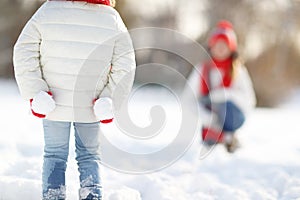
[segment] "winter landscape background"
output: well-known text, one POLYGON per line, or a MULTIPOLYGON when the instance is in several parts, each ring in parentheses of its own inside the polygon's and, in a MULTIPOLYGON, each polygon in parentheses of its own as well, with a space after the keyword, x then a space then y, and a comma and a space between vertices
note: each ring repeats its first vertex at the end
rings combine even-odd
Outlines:
MULTIPOLYGON (((137 28, 150 27, 166 28, 177 31, 204 46, 211 27, 220 19, 227 19, 233 22, 239 39, 239 51, 245 62, 253 81, 258 101, 258 107, 250 116, 244 127, 238 133, 242 146, 235 154, 228 154, 222 146, 218 146, 204 158, 200 159, 201 146, 200 133, 196 136, 187 152, 172 165, 159 171, 141 175, 135 175, 118 172, 107 167, 102 168, 104 200, 210 200, 218 199, 233 200, 261 200, 293 200, 300 199, 300 126, 299 122, 300 106, 300 0, 192 0, 188 1, 178 0, 145 0, 141 1, 127 0, 119 0, 117 7, 130 30, 137 28)), ((24 24, 43 1, 37 0, 0 0, 0 7, 0 153, 0 200, 41 200, 41 176, 43 149, 42 121, 30 115, 28 102, 22 100, 13 77, 12 56, 12 48, 24 24)), ((181 118, 180 107, 172 95, 163 89, 155 87, 147 90, 140 90, 129 104, 129 111, 132 122, 142 127, 150 123, 150 109, 156 105, 162 106, 166 115, 166 122, 160 134, 151 140, 141 141, 126 137, 114 125, 102 126, 102 132, 113 144, 126 151, 136 153, 147 153, 157 151, 169 144, 176 135, 181 118)), ((171 53, 150 49, 136 51, 138 66, 150 63, 162 64, 174 69, 186 78, 193 67, 184 60, 171 53)), ((75 160, 74 136, 71 140, 71 146, 67 174, 67 192, 68 200, 77 199, 79 186, 78 174, 75 160)), ((139 70, 136 76, 136 86, 148 79, 159 81, 163 80, 177 92, 183 88, 167 71, 152 71, 148 73, 139 70)), ((190 55, 201 60, 203 55, 197 55, 189 48, 190 44, 179 40, 169 41, 162 37, 142 35, 150 43, 164 43, 172 49, 182 48, 190 55)))
MULTIPOLYGON (((300 87, 300 20, 300 0, 228 0, 224 1, 218 0, 145 0, 141 1, 129 0, 118 0, 116 8, 122 16, 130 31, 135 28, 154 27, 166 28, 180 32, 205 47, 208 36, 211 32, 211 28, 221 19, 226 19, 231 21, 235 27, 239 43, 239 53, 245 62, 254 84, 259 106, 268 107, 273 107, 277 105, 296 87, 300 87)), ((12 57, 12 47, 24 25, 33 13, 45 0, 0 0, 0 76, 13 78, 12 57)), ((187 77, 192 69, 191 65, 172 53, 148 49, 137 51, 137 61, 139 65, 147 63, 156 63, 165 64, 175 69, 187 77)), ((182 49, 196 58, 201 56, 189 48, 189 44, 179 40, 175 42, 155 35, 140 38, 146 38, 150 42, 169 45, 173 49, 182 49)), ((170 81, 177 87, 175 80, 167 80, 168 74, 155 71, 150 74, 137 73, 136 81, 146 80, 149 75, 170 81)))

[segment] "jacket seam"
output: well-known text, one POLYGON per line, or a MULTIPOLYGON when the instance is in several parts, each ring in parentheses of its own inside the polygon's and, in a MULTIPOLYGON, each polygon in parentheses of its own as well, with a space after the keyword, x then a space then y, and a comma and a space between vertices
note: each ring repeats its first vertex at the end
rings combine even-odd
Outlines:
POLYGON ((82 43, 88 44, 95 45, 99 46, 99 44, 102 46, 113 46, 113 45, 98 43, 90 42, 82 41, 68 40, 57 40, 47 39, 43 39, 43 41, 45 41, 52 42, 50 41, 56 42, 60 42, 64 43, 67 42, 82 43))
POLYGON ((98 74, 94 75, 90 74, 85 75, 81 74, 70 74, 66 73, 58 72, 47 70, 43 70, 43 72, 50 73, 58 74, 61 75, 72 76, 79 77, 77 76, 88 77, 97 77, 101 75, 98 74))
MULTIPOLYGON (((63 59, 78 60, 87 60, 87 58, 81 58, 67 57, 52 56, 47 56, 47 58, 54 58, 63 59)), ((94 59, 90 59, 89 57, 88 61, 106 61, 102 59, 103 60, 94 59)))
POLYGON ((47 25, 60 25, 67 26, 65 25, 79 26, 90 27, 94 28, 105 29, 115 31, 117 30, 118 31, 120 30, 116 29, 105 27, 95 25, 87 24, 79 24, 67 23, 51 22, 40 22, 40 26, 47 25))

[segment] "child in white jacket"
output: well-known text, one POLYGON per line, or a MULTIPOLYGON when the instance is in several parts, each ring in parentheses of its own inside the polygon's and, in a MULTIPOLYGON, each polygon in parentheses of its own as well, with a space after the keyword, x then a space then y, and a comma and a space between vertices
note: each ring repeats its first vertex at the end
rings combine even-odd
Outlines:
POLYGON ((218 143, 224 143, 229 153, 232 152, 238 147, 238 142, 235 136, 236 131, 243 125, 249 112, 254 108, 256 101, 252 83, 248 73, 245 67, 241 63, 237 57, 237 41, 235 33, 230 22, 224 20, 219 22, 216 28, 209 38, 208 44, 208 48, 211 59, 199 65, 192 73, 189 78, 189 83, 192 88, 196 88, 195 92, 199 98, 201 119, 202 121, 202 137, 204 144, 209 146, 218 143))
POLYGON ((15 75, 21 94, 25 99, 30 101, 33 115, 43 119, 44 135, 45 144, 44 148, 43 181, 43 199, 65 199, 65 174, 69 148, 70 127, 72 123, 75 129, 76 149, 76 159, 78 163, 80 175, 80 199, 102 199, 99 166, 100 162, 99 127, 99 121, 103 123, 110 123, 113 119, 113 103, 120 105, 129 93, 133 84, 136 65, 133 46, 128 31, 118 13, 113 7, 114 1, 108 0, 78 0, 74 1, 64 0, 52 0, 44 3, 26 24, 14 48, 14 63, 15 75))

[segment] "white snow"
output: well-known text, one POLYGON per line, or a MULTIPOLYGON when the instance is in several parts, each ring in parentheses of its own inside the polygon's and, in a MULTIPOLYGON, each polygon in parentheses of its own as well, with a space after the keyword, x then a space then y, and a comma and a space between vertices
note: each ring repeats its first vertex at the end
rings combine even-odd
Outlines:
MULTIPOLYGON (((184 156, 171 166, 160 171, 149 174, 139 175, 124 174, 105 167, 102 168, 102 177, 105 200, 211 200, 215 199, 230 200, 240 199, 271 200, 276 199, 283 200, 300 199, 300 139, 299 106, 294 106, 291 110, 289 105, 278 109, 257 109, 250 117, 244 127, 240 130, 239 137, 243 147, 234 154, 228 154, 222 146, 218 146, 207 156, 203 159, 199 159, 201 146, 198 138, 184 156)), ((43 138, 41 121, 29 115, 28 107, 29 103, 22 100, 13 81, 0 80, 0 120, 1 124, 0 155, 1 159, 0 166, 0 199, 7 200, 27 199, 34 200, 41 199, 41 177, 43 138)), ((177 120, 178 109, 175 104, 168 104, 162 101, 162 96, 155 102, 153 98, 148 101, 142 101, 137 98, 134 104, 130 106, 130 115, 136 124, 140 118, 142 126, 149 122, 145 116, 150 111, 140 110, 143 106, 148 107, 161 101, 165 108, 167 119, 165 127, 167 131, 177 130, 171 128, 167 121, 177 120)), ((78 199, 79 182, 74 150, 74 138, 71 138, 71 146, 67 174, 67 194, 68 200, 78 199)), ((163 148, 173 136, 168 136, 138 145, 138 141, 127 139, 123 148, 133 151, 141 150, 148 153, 154 150, 163 148)), ((145 98, 156 94, 152 92, 144 94, 145 98)), ((106 129, 104 131, 116 131, 116 129, 106 129)), ((121 142, 116 140, 116 145, 121 142)), ((117 138, 114 136, 109 139, 117 138)))

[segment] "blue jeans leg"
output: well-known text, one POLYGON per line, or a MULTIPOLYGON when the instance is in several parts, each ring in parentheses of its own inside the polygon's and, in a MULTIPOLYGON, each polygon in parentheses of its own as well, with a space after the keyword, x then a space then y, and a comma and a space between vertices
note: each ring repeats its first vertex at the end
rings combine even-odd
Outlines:
POLYGON ((223 126, 223 130, 226 132, 233 132, 240 128, 244 123, 245 121, 245 116, 243 112, 233 103, 229 101, 228 102, 221 104, 218 107, 218 117, 220 121, 220 122, 223 126))
POLYGON ((69 147, 70 127, 71 123, 67 122, 59 122, 47 120, 43 120, 44 136, 44 140, 45 144, 44 149, 44 158, 42 179, 43 185, 43 200, 62 200, 66 198, 65 179, 65 173, 67 165, 67 160, 69 151, 69 147))
POLYGON ((76 159, 78 164, 80 176, 80 192, 79 190, 81 200, 102 200, 102 189, 100 177, 100 141, 99 143, 100 136, 100 132, 99 123, 97 122, 95 123, 74 123, 75 132, 76 152, 76 159))

